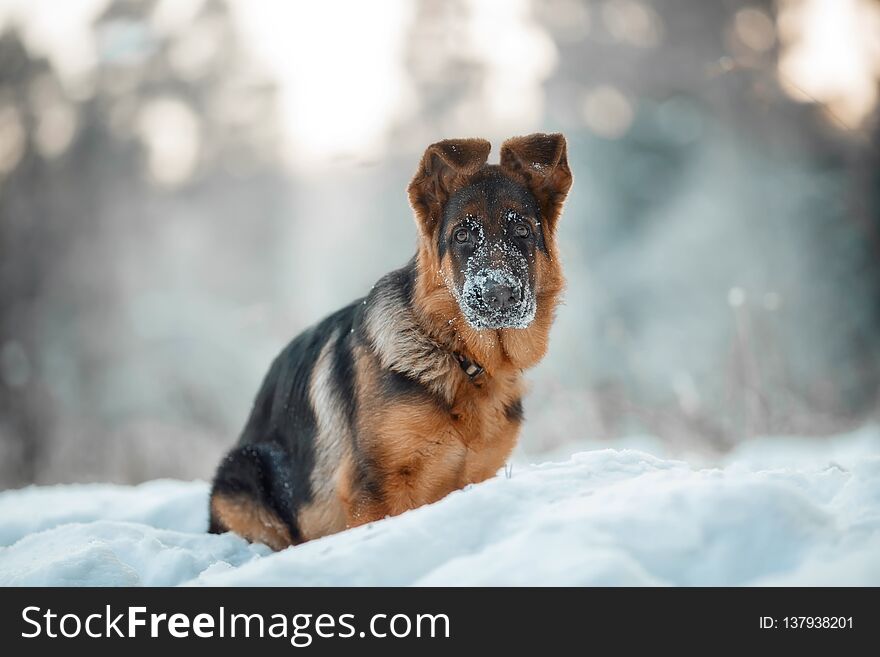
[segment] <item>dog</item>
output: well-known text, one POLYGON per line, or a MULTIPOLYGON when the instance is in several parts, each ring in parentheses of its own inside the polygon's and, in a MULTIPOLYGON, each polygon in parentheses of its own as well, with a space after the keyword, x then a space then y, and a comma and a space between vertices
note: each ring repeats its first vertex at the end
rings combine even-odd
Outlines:
POLYGON ((405 266, 382 277, 369 293, 300 334, 276 357, 259 391, 239 441, 219 464, 210 493, 210 532, 231 531, 277 550, 437 501, 453 491, 494 476, 509 458, 523 421, 523 371, 537 364, 547 352, 549 332, 564 283, 556 245, 556 229, 572 180, 562 134, 535 134, 504 141, 498 165, 487 164, 491 144, 483 139, 443 140, 428 147, 407 190, 418 229, 418 252, 405 266))

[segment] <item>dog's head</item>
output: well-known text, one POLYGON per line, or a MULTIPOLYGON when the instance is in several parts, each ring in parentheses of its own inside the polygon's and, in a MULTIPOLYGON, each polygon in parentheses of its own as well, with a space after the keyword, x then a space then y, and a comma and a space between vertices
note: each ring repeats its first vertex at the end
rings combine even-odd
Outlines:
POLYGON ((566 156, 566 142, 561 134, 535 134, 507 140, 502 146, 499 166, 486 164, 491 145, 483 139, 445 140, 432 145, 426 151, 408 190, 424 248, 433 254, 446 287, 456 301, 466 321, 475 329, 527 328, 535 317, 538 300, 544 286, 551 283, 541 264, 551 260, 557 222, 572 179, 566 156))

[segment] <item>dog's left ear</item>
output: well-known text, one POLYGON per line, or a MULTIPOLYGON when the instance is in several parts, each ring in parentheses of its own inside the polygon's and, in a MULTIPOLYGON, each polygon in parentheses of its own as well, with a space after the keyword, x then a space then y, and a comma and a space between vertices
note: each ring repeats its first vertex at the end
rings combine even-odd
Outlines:
POLYGON ((416 219, 419 229, 423 236, 429 239, 433 236, 434 230, 439 223, 443 208, 452 193, 462 185, 485 164, 491 147, 488 141, 481 138, 444 140, 433 144, 426 149, 417 171, 408 188, 409 199, 416 215, 416 219))
POLYGON ((567 153, 566 140, 562 134, 536 134, 508 139, 502 146, 500 154, 500 163, 502 168, 522 177, 536 198, 541 207, 542 217, 547 229, 552 233, 555 229, 564 202, 572 183, 573 178, 567 162, 567 153))

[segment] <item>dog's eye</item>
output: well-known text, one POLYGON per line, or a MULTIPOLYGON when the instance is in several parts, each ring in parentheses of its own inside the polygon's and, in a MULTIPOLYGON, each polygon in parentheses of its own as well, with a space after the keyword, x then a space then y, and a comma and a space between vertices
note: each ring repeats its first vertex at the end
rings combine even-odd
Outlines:
POLYGON ((522 238, 526 238, 530 236, 531 232, 530 228, 527 224, 523 223, 517 223, 513 228, 513 232, 516 237, 522 238))
POLYGON ((468 229, 464 228, 458 228, 454 233, 454 239, 459 243, 464 243, 468 241, 470 237, 470 233, 468 229))

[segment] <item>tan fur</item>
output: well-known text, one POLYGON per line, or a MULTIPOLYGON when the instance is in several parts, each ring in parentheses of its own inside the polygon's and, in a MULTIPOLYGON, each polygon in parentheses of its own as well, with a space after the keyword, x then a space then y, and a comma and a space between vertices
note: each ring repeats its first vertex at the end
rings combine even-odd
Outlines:
POLYGON ((249 497, 230 497, 222 495, 214 495, 211 500, 212 513, 223 522, 225 527, 250 541, 263 543, 275 550, 280 550, 286 548, 294 543, 287 528, 275 513, 259 504, 249 497))
POLYGON ((329 498, 308 505, 299 510, 297 517, 297 522, 304 540, 309 540, 341 531, 349 525, 345 509, 338 494, 329 498))
MULTIPOLYGON (((522 391, 520 376, 505 376, 476 386, 465 378, 460 385, 451 409, 447 410, 429 401, 378 405, 364 414, 359 435, 360 447, 369 453, 380 472, 382 484, 381 499, 374 500, 361 496, 339 495, 346 508, 349 524, 357 525, 433 502, 468 484, 482 481, 494 475, 507 459, 514 446, 519 425, 506 417, 505 407, 520 398, 522 391)), ((368 386, 363 386, 360 392, 368 394, 368 386)))

